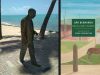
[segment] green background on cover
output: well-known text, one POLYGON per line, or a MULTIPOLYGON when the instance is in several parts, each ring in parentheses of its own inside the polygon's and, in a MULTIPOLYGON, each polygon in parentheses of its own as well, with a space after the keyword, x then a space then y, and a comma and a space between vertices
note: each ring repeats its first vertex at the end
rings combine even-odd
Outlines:
POLYGON ((72 19, 72 37, 95 37, 95 19, 72 19), (87 21, 92 22, 94 23, 90 24, 91 23, 84 24, 83 21, 85 22, 89 22, 87 21), (83 33, 89 33, 87 34, 82 34, 83 33), (80 34, 76 34, 76 33, 80 33, 80 34), (74 22, 78 21, 77 22, 77 23, 74 22), (81 23, 80 24, 80 22, 81 22, 81 23), (91 35, 91 33, 92 33, 92 34, 91 35))

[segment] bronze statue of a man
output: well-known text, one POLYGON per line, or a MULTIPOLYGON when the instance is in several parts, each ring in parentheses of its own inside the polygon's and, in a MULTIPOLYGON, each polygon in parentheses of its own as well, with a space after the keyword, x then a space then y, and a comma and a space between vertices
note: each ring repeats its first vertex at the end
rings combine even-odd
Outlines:
POLYGON ((38 34, 34 29, 34 28, 32 20, 35 16, 36 15, 36 11, 35 10, 31 8, 31 9, 28 10, 28 15, 24 18, 21 20, 21 45, 20 58, 21 63, 22 63, 24 62, 24 58, 27 48, 28 47, 31 60, 31 63, 36 66, 40 66, 42 65, 38 65, 36 61, 35 54, 34 46, 33 42, 34 38, 34 34, 38 35, 38 34))

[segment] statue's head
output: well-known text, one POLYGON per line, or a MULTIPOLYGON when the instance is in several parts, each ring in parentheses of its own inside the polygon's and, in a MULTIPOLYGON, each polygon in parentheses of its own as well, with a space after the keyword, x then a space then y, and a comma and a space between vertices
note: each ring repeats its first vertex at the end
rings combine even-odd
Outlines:
POLYGON ((28 11, 28 16, 29 14, 30 18, 34 18, 36 14, 36 11, 34 9, 30 8, 28 11))

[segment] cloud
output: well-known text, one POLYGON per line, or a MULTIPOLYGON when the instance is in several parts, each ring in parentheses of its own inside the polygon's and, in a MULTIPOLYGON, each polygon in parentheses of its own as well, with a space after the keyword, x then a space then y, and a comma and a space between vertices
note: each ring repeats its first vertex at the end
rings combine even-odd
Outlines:
POLYGON ((61 18, 64 18, 65 15, 66 18, 75 17, 79 18, 79 14, 81 18, 87 18, 85 17, 89 18, 93 17, 96 16, 94 17, 100 16, 100 9, 94 10, 86 10, 84 9, 85 10, 81 9, 68 10, 67 8, 66 13, 66 17, 65 14, 65 10, 64 9, 62 10, 61 8, 61 18))
POLYGON ((50 5, 45 5, 47 7, 50 5))
POLYGON ((22 8, 30 8, 30 6, 25 6, 22 8))
POLYGON ((12 12, 19 13, 23 13, 27 12, 30 7, 31 6, 24 6, 19 8, 13 7, 7 10, 10 10, 12 12))
POLYGON ((65 13, 65 8, 66 10, 66 15, 69 14, 67 15, 74 14, 99 14, 100 15, 99 11, 100 13, 100 4, 90 3, 63 3, 61 6, 61 14, 64 15, 65 13), (64 8, 63 9, 63 7, 64 7, 64 8))
POLYGON ((63 3, 62 2, 61 7, 100 7, 100 4, 88 3, 63 3))
MULTIPOLYGON (((66 9, 66 14, 100 14, 100 9, 92 10, 80 9, 66 9)), ((61 14, 65 14, 65 10, 63 9, 61 9, 61 14)))

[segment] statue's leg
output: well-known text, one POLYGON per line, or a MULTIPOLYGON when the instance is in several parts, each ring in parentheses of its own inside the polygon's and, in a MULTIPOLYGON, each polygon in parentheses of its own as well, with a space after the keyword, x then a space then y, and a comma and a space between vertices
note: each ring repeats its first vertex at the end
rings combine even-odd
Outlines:
POLYGON ((31 61, 32 63, 36 63, 35 52, 33 43, 32 42, 29 46, 29 50, 31 61))
POLYGON ((35 52, 33 43, 32 42, 29 46, 29 50, 31 61, 32 64, 39 67, 42 65, 37 64, 35 56, 35 52))
POLYGON ((21 47, 20 56, 20 61, 23 61, 24 59, 25 54, 27 49, 27 46, 23 43, 21 43, 21 47))

